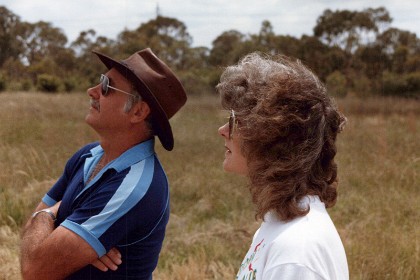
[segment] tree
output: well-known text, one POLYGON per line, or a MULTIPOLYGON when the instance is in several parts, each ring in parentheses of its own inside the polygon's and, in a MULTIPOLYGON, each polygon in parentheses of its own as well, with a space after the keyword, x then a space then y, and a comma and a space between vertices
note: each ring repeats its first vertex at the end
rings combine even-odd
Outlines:
POLYGON ((239 47, 244 41, 245 36, 238 31, 234 30, 230 30, 224 32, 215 39, 212 43, 213 47, 210 53, 209 61, 211 65, 215 66, 226 65, 231 64, 237 61, 240 57, 231 55, 234 53, 235 49, 239 47))
POLYGON ((206 47, 196 47, 194 48, 190 48, 186 54, 186 59, 185 69, 203 69, 209 66, 208 58, 209 56, 209 49, 206 47))
POLYGON ((394 28, 390 28, 378 36, 378 37, 375 43, 383 49, 383 53, 388 56, 388 57, 391 62, 391 68, 387 70, 398 73, 410 72, 409 67, 406 67, 408 61, 412 59, 410 58, 415 56, 420 55, 420 41, 417 37, 416 34, 394 28))
POLYGON ((331 73, 331 70, 326 63, 326 59, 325 58, 328 53, 330 49, 327 45, 323 44, 317 37, 303 35, 300 41, 300 48, 297 54, 297 58, 301 59, 306 65, 310 68, 319 76, 321 80, 325 81, 326 77, 331 73))
POLYGON ((81 57, 87 54, 90 54, 92 50, 105 49, 111 49, 114 43, 113 41, 101 36, 99 37, 96 36, 96 31, 92 29, 88 29, 88 30, 80 32, 79 35, 74 42, 71 43, 71 47, 75 52, 78 57, 81 57))
POLYGON ((286 36, 278 35, 273 38, 274 42, 273 43, 276 49, 276 53, 284 54, 285 55, 294 57, 298 57, 299 55, 299 51, 301 48, 301 41, 298 39, 294 37, 290 36, 286 36))
POLYGON ((382 51, 381 47, 377 45, 373 46, 369 46, 361 48, 355 55, 357 57, 364 63, 364 74, 368 77, 372 79, 379 77, 383 71, 387 69, 390 63, 386 55, 382 51))
POLYGON ((144 24, 141 24, 135 31, 125 30, 119 34, 118 39, 119 42, 118 49, 122 50, 124 56, 130 55, 136 51, 149 46, 155 53, 157 55, 170 65, 178 69, 184 69, 186 62, 186 55, 190 47, 192 40, 184 23, 173 18, 165 17, 158 15, 156 18, 144 24))
POLYGON ((420 54, 415 54, 417 55, 413 55, 408 58, 404 67, 405 67, 406 72, 420 72, 420 54))
POLYGON ((20 18, 9 10, 4 6, 0 6, 0 68, 6 60, 10 58, 15 59, 17 58, 20 52, 20 47, 18 42, 15 38, 16 36, 16 29, 20 22, 20 18))
POLYGON ((268 20, 266 20, 262 22, 260 30, 258 35, 256 36, 252 36, 255 38, 256 44, 263 48, 264 53, 265 52, 274 54, 276 49, 275 40, 275 34, 273 28, 271 24, 268 20))
POLYGON ((338 46, 347 51, 353 53, 358 47, 376 39, 376 36, 392 22, 392 19, 387 11, 383 6, 376 9, 369 8, 360 12, 344 10, 338 10, 334 12, 328 9, 317 19, 317 23, 314 29, 314 35, 330 46, 338 46))
POLYGON ((386 53, 391 54, 395 52, 398 47, 403 46, 407 47, 410 54, 420 54, 420 41, 415 34, 408 31, 400 30, 396 28, 390 28, 378 36, 375 43, 381 45, 384 49, 386 53))
POLYGON ((49 56, 53 57, 56 52, 64 49, 67 42, 67 38, 61 30, 61 29, 53 27, 49 22, 40 21, 34 24, 25 22, 20 25, 18 32, 17 39, 22 46, 22 51, 20 54, 20 59, 25 63, 30 65, 40 61, 45 57, 49 56))
POLYGON ((71 47, 74 51, 75 55, 75 65, 73 73, 73 79, 77 81, 78 88, 83 89, 98 82, 98 73, 105 70, 103 65, 92 52, 93 50, 101 52, 112 57, 116 55, 117 51, 115 41, 102 36, 97 36, 96 31, 92 29, 88 29, 79 33, 79 36, 71 43, 71 47))

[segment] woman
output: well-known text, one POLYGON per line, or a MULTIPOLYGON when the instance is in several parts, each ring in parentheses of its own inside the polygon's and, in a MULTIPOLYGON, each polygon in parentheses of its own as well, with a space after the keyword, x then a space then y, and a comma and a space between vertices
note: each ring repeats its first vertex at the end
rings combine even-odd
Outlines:
POLYGON ((273 58, 256 53, 252 53, 243 58, 238 64, 227 68, 222 75, 220 82, 216 88, 221 97, 222 106, 230 112, 229 123, 219 128, 219 133, 225 140, 226 151, 223 166, 225 171, 244 175, 249 178, 249 187, 256 210, 256 217, 263 220, 259 230, 255 233, 252 244, 242 263, 236 279, 349 279, 348 270, 345 252, 337 231, 326 210, 335 204, 337 196, 337 167, 334 161, 336 150, 335 142, 337 133, 341 131, 346 119, 337 109, 326 93, 326 89, 315 75, 301 63, 285 57, 273 58))

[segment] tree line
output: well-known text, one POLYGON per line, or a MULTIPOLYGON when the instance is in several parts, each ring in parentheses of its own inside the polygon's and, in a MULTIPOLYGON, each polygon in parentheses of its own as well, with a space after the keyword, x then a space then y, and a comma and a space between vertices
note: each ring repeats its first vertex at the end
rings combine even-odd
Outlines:
POLYGON ((420 98, 420 41, 416 34, 392 27, 392 18, 385 7, 368 8, 360 11, 338 10, 334 11, 327 9, 319 16, 313 29, 313 35, 304 35, 299 38, 276 34, 271 23, 267 20, 263 21, 258 34, 244 34, 236 30, 228 30, 223 32, 213 40, 212 47, 192 47, 192 39, 185 24, 177 19, 158 15, 153 19, 140 25, 134 30, 125 29, 119 33, 116 39, 98 36, 93 29, 82 31, 74 42, 69 42, 62 30, 45 21, 33 23, 26 22, 4 6, 0 6, 0 90, 21 91, 39 90, 49 92, 63 91, 68 92, 84 90, 98 82, 98 74, 105 69, 91 51, 96 50, 113 57, 122 59, 143 48, 149 47, 175 70, 190 94, 212 93, 222 71, 225 66, 235 63, 244 55, 253 51, 291 56, 301 60, 319 75, 331 94, 340 97, 353 94, 363 97, 372 95, 412 97, 420 98))

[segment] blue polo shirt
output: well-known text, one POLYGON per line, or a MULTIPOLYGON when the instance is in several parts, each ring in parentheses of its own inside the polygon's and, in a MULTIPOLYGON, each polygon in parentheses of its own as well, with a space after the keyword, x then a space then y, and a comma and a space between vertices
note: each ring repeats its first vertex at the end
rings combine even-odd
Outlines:
MULTIPOLYGON (((50 206, 61 200, 61 204, 57 216, 56 226, 63 226, 77 234, 92 246, 100 258, 114 246, 122 253, 122 263, 116 271, 102 272, 90 265, 72 275, 67 279, 151 279, 152 273, 156 266, 164 237, 166 227, 169 217, 169 190, 167 177, 154 151, 154 138, 133 147, 105 166, 90 182, 87 181, 104 152, 101 146, 97 142, 87 145, 74 154, 67 163, 63 174, 56 183, 43 198, 43 202, 50 206)), ((63 243, 63 250, 67 249, 63 243)))

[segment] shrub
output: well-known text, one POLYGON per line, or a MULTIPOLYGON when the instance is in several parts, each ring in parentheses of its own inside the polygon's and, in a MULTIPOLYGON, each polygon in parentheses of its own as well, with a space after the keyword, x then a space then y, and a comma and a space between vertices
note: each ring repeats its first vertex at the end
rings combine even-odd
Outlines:
POLYGON ((404 75, 396 74, 388 72, 384 72, 382 79, 382 94, 388 96, 413 97, 419 97, 420 89, 420 72, 409 73, 404 75))
POLYGON ((420 97, 420 72, 414 72, 406 75, 406 79, 408 94, 408 96, 413 97, 420 97))
POLYGON ((4 91, 6 88, 6 81, 3 75, 1 73, 0 76, 0 92, 4 91))
POLYGON ((346 80, 345 76, 341 73, 339 71, 335 71, 326 77, 326 86, 328 90, 329 94, 329 95, 337 97, 344 97, 347 95, 346 80))
POLYGON ((188 95, 195 95, 213 93, 214 91, 214 87, 210 86, 210 84, 209 79, 212 77, 209 77, 209 72, 207 71, 193 70, 191 71, 180 73, 179 77, 188 95))
POLYGON ((57 92, 60 86, 60 81, 57 77, 47 74, 42 74, 37 77, 37 86, 38 90, 46 92, 53 93, 57 92))
POLYGON ((398 95, 398 93, 403 91, 406 87, 405 81, 404 80, 401 75, 396 75, 392 73, 388 72, 384 72, 382 78, 382 94, 385 95, 398 95))
POLYGON ((32 83, 31 80, 27 79, 24 79, 21 83, 21 90, 25 91, 29 91, 32 87, 32 83))
POLYGON ((74 90, 76 86, 76 81, 73 79, 65 79, 63 82, 64 89, 66 92, 70 92, 74 90))
POLYGON ((367 97, 372 95, 371 81, 365 76, 361 75, 362 76, 358 76, 353 82, 353 89, 356 93, 356 96, 363 97, 367 97))

